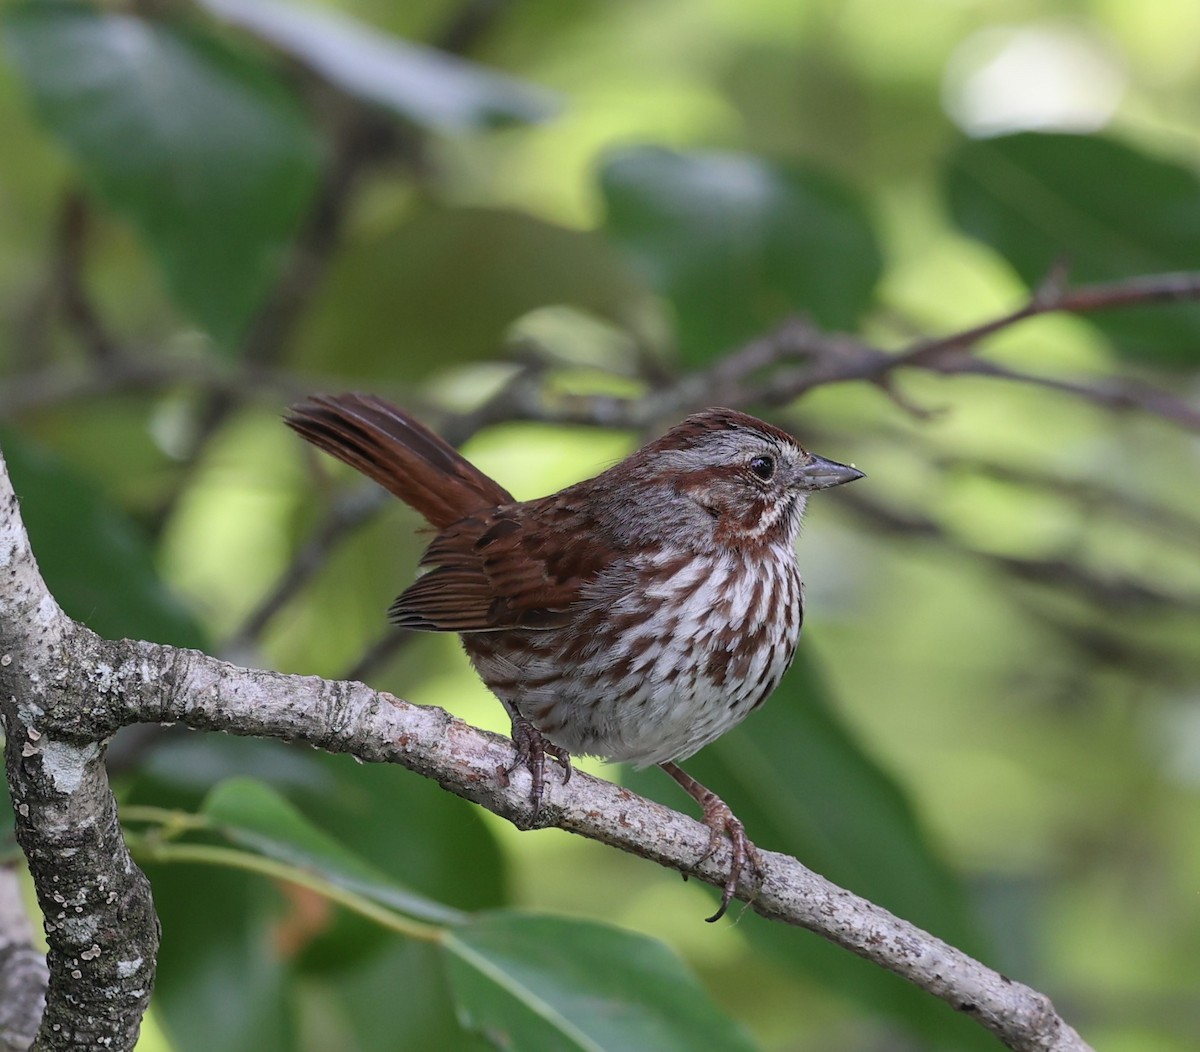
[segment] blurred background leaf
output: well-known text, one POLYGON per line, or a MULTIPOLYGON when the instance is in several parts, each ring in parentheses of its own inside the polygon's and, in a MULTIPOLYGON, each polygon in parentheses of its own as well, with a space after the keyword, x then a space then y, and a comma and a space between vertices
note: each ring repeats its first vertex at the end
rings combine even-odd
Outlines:
POLYGON ((283 252, 302 217, 314 188, 320 150, 300 107, 266 67, 217 40, 199 33, 72 3, 21 3, 9 9, 3 22, 8 51, 44 121, 75 158, 86 181, 106 203, 132 220, 157 256, 177 305, 227 347, 231 345, 278 274, 283 252))
MULTIPOLYGON (((163 933, 153 1009, 174 1050, 220 1047, 238 1050, 295 1048, 295 986, 280 934, 288 903, 280 887, 251 874, 210 865, 150 862, 143 859, 140 863, 150 879, 163 933)), ((204 794, 198 785, 190 784, 185 763, 178 778, 159 779, 146 768, 121 780, 121 804, 142 804, 190 813, 198 812, 204 794)), ((194 770, 191 777, 207 778, 205 770, 194 770)))
POLYGON ((207 637, 185 606, 160 579, 148 537, 85 476, 72 469, 63 459, 7 430, 0 435, 6 460, 40 570, 63 610, 107 638, 135 638, 187 647, 204 647, 207 637))
POLYGON ((706 994, 657 941, 597 922, 521 915, 501 912, 480 916, 450 933, 443 942, 446 965, 463 1025, 502 1046, 531 1050, 578 1049, 726 1049, 747 1052, 755 1047, 743 1030, 711 1008, 706 994))
POLYGON ((462 130, 498 124, 538 120, 549 116, 553 107, 548 93, 432 48, 420 47, 375 31, 372 27, 327 9, 272 0, 202 0, 203 5, 217 16, 242 27, 293 56, 337 86, 429 129, 462 130))
POLYGON ((525 314, 548 304, 566 304, 618 321, 626 320, 629 301, 637 296, 637 285, 610 245, 595 235, 566 228, 523 213, 502 210, 418 205, 393 222, 382 223, 347 249, 336 265, 297 347, 298 362, 314 370, 338 370, 342 375, 372 377, 382 371, 414 380, 454 365, 497 355, 507 329, 525 314))
POLYGON ((809 314, 826 328, 851 329, 866 308, 882 267, 880 251, 864 207, 841 181, 748 155, 672 151, 645 146, 617 151, 605 159, 600 175, 605 200, 607 231, 633 256, 650 283, 672 304, 681 354, 689 364, 702 364, 795 313, 809 314))
MULTIPOLYGON (((963 231, 997 250, 1032 291, 1038 287, 1058 263, 1066 267, 1074 283, 1115 281, 1133 274, 1195 269, 1200 238, 1200 177, 1189 167, 1153 156, 1122 143, 1094 136, 1025 133, 962 143, 946 160, 946 192, 951 214, 963 231)), ((1200 306, 1184 304, 1099 313, 1088 318, 1110 337, 1115 351, 1133 360, 1179 368, 1200 366, 1200 306)))
POLYGON ((143 866, 151 881, 163 931, 154 1008, 173 1048, 184 1051, 219 1047, 233 1051, 295 1048, 292 1005, 296 993, 284 959, 278 954, 274 922, 284 909, 280 893, 270 885, 247 875, 210 866, 156 865, 151 863, 143 866))
POLYGON ((312 824, 283 798, 262 781, 243 777, 220 782, 206 797, 200 813, 212 822, 215 829, 234 843, 266 857, 319 876, 329 883, 370 902, 417 919, 440 924, 452 923, 462 918, 456 911, 449 910, 402 887, 312 824))

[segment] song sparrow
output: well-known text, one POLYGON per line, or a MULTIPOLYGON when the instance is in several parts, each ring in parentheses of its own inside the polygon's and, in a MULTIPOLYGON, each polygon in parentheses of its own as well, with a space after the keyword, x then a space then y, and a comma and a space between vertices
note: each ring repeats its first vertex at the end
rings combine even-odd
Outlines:
POLYGON ((553 756, 569 779, 571 752, 664 768, 701 806, 711 833, 706 859, 728 835, 733 859, 716 920, 725 912, 748 862, 758 872, 757 852, 727 805, 676 765, 746 717, 773 692, 792 660, 801 626, 804 593, 793 550, 809 492, 861 478, 861 471, 809 454, 786 432, 740 412, 717 407, 695 414, 600 475, 543 498, 521 503, 416 419, 373 395, 316 396, 293 407, 285 422, 305 439, 366 474, 420 513, 439 530, 420 561, 428 569, 392 604, 391 621, 407 629, 458 632, 474 668, 510 713, 517 759, 499 774, 504 781, 521 764, 530 770, 535 814, 543 797, 545 755, 553 756))

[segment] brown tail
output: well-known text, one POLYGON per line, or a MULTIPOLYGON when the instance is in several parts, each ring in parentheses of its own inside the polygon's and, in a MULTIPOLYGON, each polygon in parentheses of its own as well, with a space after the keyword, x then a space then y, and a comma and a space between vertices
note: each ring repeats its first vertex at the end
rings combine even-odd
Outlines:
POLYGON ((494 480, 478 470, 446 442, 404 411, 373 395, 349 394, 315 396, 292 407, 284 422, 309 442, 367 475, 424 516, 435 527, 442 528, 480 510, 512 502, 514 498, 494 480))

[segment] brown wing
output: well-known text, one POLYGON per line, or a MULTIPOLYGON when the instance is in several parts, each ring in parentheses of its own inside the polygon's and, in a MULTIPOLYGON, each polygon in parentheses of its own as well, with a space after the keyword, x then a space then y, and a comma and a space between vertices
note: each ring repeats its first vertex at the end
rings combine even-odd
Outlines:
POLYGON ((580 506, 562 502, 561 495, 525 504, 517 504, 465 518, 441 531, 422 557, 422 564, 432 567, 398 598, 389 611, 394 624, 417 630, 461 632, 557 628, 570 622, 569 608, 579 597, 581 588, 612 561, 608 545, 580 543, 578 537, 596 537, 596 528, 580 506))

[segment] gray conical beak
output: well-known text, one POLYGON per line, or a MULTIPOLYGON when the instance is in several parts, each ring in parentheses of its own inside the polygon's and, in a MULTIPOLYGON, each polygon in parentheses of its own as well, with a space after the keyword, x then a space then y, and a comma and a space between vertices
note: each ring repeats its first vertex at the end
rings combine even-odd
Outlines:
POLYGON ((813 454, 808 454, 806 460, 798 467, 796 483, 799 487, 810 490, 817 490, 829 488, 856 480, 864 477, 864 473, 854 467, 835 462, 813 454))

